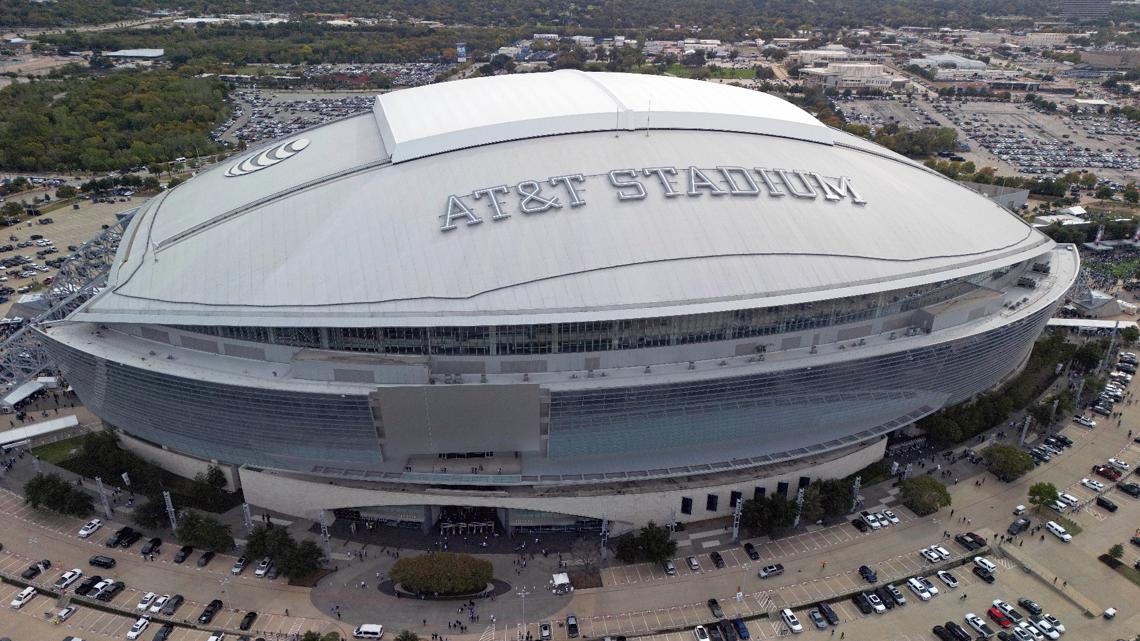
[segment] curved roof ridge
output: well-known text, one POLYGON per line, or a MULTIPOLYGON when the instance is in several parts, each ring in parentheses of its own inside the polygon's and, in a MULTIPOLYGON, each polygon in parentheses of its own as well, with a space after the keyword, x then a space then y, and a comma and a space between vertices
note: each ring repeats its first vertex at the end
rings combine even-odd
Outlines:
POLYGON ((775 135, 831 145, 833 133, 805 111, 785 101, 763 93, 715 83, 641 74, 562 71, 490 77, 436 84, 379 95, 373 111, 384 144, 394 164, 456 150, 515 140, 584 132, 656 129, 704 130, 775 135))

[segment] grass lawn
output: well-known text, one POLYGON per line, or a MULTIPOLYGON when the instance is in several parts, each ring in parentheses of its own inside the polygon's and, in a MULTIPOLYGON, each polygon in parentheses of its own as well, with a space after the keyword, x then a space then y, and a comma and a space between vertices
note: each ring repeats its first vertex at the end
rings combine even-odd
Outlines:
MULTIPOLYGON (((709 77, 720 79, 751 79, 755 77, 755 71, 751 68, 711 67, 709 77)), ((696 72, 701 67, 687 67, 680 64, 673 64, 666 69, 666 73, 678 77, 689 78, 693 77, 696 72)))
POLYGON ((37 457, 46 462, 56 465, 77 453, 81 445, 82 440, 82 436, 77 436, 34 448, 33 452, 37 457))
POLYGON ((1074 536, 1080 534, 1083 530, 1077 523, 1063 516, 1057 515, 1052 519, 1064 527, 1067 532, 1074 536))
POLYGON ((1127 565, 1122 565, 1116 568, 1116 572, 1120 574, 1139 587, 1140 587, 1140 571, 1127 565))

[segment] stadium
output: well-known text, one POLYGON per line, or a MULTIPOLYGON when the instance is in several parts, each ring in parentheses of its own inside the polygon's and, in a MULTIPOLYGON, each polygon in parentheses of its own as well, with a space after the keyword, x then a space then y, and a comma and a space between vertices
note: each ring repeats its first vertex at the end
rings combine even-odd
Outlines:
POLYGON ((741 499, 778 491, 790 496, 813 479, 844 477, 883 457, 887 433, 1002 383, 1024 365, 1035 340, 1077 276, 1079 257, 976 192, 863 139, 823 125, 806 112, 773 96, 725 85, 654 76, 562 71, 455 81, 381 95, 374 108, 232 158, 141 205, 120 243, 105 289, 64 320, 39 327, 49 351, 86 406, 118 432, 125 446, 184 476, 218 464, 254 505, 312 518, 326 510, 427 530, 458 518, 519 530, 612 528, 726 516, 741 499))

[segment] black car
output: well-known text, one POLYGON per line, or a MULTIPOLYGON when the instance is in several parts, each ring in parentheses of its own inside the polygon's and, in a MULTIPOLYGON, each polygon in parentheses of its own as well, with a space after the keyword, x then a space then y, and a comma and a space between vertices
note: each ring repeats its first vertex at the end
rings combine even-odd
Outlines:
POLYGON ((80 582, 74 590, 75 594, 82 596, 88 596, 96 584, 103 580, 103 577, 96 575, 85 578, 81 583, 80 582))
POLYGON ((239 625, 239 629, 243 631, 248 631, 258 616, 256 612, 250 611, 245 614, 242 619, 239 625))
POLYGON ((735 628, 733 624, 726 620, 721 620, 717 622, 716 626, 720 631, 724 641, 737 641, 738 636, 735 628))
POLYGON ((975 566, 972 571, 974 575, 986 582, 987 584, 991 584, 995 582, 995 577, 992 573, 985 569, 981 567, 975 566))
POLYGON ((143 534, 140 532, 132 530, 123 536, 119 543, 119 547, 126 549, 130 548, 142 538, 143 534))
POLYGON ((1117 504, 1103 496, 1098 495, 1096 499, 1096 504, 1101 507, 1111 512, 1116 512, 1118 508, 1117 504))
POLYGON ((1032 614, 1032 615, 1037 616, 1042 614, 1043 610, 1036 602, 1028 598, 1023 597, 1019 599, 1017 603, 1032 614))
POLYGON ((197 562, 197 567, 204 567, 214 558, 215 554, 213 551, 205 551, 200 557, 197 562))
POLYGON ((158 537, 153 537, 147 541, 147 543, 142 547, 140 551, 142 555, 159 554, 162 543, 162 539, 158 537))
POLYGON ((156 633, 153 638, 154 641, 166 641, 170 636, 174 628, 173 624, 165 623, 156 633))
POLYGON ((184 597, 180 594, 175 594, 169 598, 162 608, 160 613, 166 616, 172 616, 184 601, 184 597))
POLYGON ((709 625, 705 628, 709 636, 709 641, 725 641, 717 625, 709 625))
POLYGON ((859 572, 860 576, 869 583, 873 583, 877 582, 877 574, 868 566, 864 565, 859 567, 859 572))
POLYGON ((1007 531, 1009 535, 1016 535, 1028 529, 1031 523, 1030 519, 1022 517, 1012 522, 1007 531))
POLYGON ((707 601, 707 605, 714 617, 718 619, 724 618, 724 614, 716 598, 711 598, 707 601))
POLYGON ((861 519, 854 519, 850 522, 855 528, 861 532, 866 532, 870 529, 868 525, 861 519))
POLYGON ((173 556, 173 562, 177 564, 181 564, 193 553, 194 549, 192 546, 182 546, 177 553, 173 556))
POLYGON ((722 569, 726 567, 726 565, 722 555, 718 551, 714 551, 710 553, 710 557, 716 567, 722 569))
POLYGON ((107 569, 113 568, 116 564, 116 560, 112 557, 101 555, 93 555, 89 560, 90 565, 107 569))
POLYGON ((964 547, 969 551, 973 551, 975 547, 973 540, 965 534, 959 534, 954 537, 955 541, 964 547))
POLYGON ((209 624, 214 618, 223 605, 221 600, 215 599, 208 604, 198 618, 198 624, 209 624))
POLYGON ((20 576, 26 580, 30 580, 35 578, 41 574, 44 571, 51 568, 51 564, 50 560, 44 559, 28 567, 20 576))
POLYGON ((125 589, 125 584, 121 581, 116 581, 105 588, 97 595, 97 599, 104 602, 110 602, 116 596, 125 589))
POLYGON ((115 534, 107 537, 107 542, 103 544, 109 547, 119 547, 123 542, 123 538, 127 538, 128 535, 135 531, 135 528, 128 526, 124 526, 115 530, 115 534))
POLYGON ((932 629, 933 634, 937 637, 942 641, 956 641, 954 636, 942 626, 934 626, 932 629))
POLYGON ((943 625, 956 641, 972 641, 973 638, 971 634, 967 632, 958 624, 952 621, 948 621, 943 625))
POLYGON ((852 596, 852 601, 862 614, 872 614, 873 608, 865 593, 858 593, 852 596))
POLYGON ((840 619, 834 609, 826 602, 821 602, 816 605, 820 612, 831 625, 839 625, 840 619))
POLYGON ((894 608, 896 604, 893 595, 887 590, 885 586, 879 586, 874 592, 882 602, 885 607, 889 610, 894 608))
POLYGON ((760 555, 753 544, 747 541, 743 546, 746 553, 751 560, 760 560, 760 555))
POLYGON ((1140 485, 1132 482, 1119 482, 1115 485, 1119 490, 1135 498, 1140 498, 1140 485))

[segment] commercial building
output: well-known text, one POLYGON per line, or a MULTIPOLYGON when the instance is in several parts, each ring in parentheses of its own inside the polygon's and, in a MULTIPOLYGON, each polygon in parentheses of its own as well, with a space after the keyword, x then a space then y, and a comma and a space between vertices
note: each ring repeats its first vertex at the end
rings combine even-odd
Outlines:
POLYGON ((322 510, 428 528, 460 518, 518 529, 595 528, 608 519, 616 532, 650 521, 689 521, 727 515, 740 500, 765 493, 791 494, 814 479, 846 476, 883 456, 886 434, 1001 383, 1017 371, 1077 273, 1079 258, 975 191, 863 139, 825 126, 799 108, 766 94, 717 84, 657 76, 560 71, 457 81, 384 94, 368 112, 329 123, 238 156, 143 204, 125 233, 104 289, 65 320, 36 328, 85 405, 120 433, 124 445, 181 474, 220 464, 254 505, 312 517, 322 510))
POLYGON ((825 67, 802 68, 799 72, 806 85, 838 90, 871 88, 885 90, 904 87, 908 79, 901 77, 897 78, 887 74, 881 64, 842 62, 844 63, 830 63, 825 67))
POLYGON ((916 65, 925 69, 936 69, 940 68, 947 69, 970 70, 983 70, 987 67, 986 63, 955 54, 944 54, 929 55, 919 58, 909 60, 908 65, 916 65))
POLYGON ((1107 18, 1111 7, 1111 0, 1062 0, 1061 7, 1062 17, 1066 20, 1076 22, 1101 20, 1107 18))

